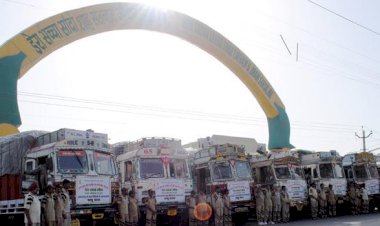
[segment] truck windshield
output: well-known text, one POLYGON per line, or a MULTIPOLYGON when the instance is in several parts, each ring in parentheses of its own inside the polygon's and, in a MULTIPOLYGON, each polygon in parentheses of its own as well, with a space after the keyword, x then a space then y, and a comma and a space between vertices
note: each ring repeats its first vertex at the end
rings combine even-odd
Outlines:
POLYGON ((84 150, 60 150, 58 153, 58 171, 61 173, 79 174, 88 172, 88 163, 86 153, 84 150))
POLYGON ((275 167, 276 178, 277 177, 279 179, 291 179, 290 171, 289 170, 287 166, 283 166, 281 167, 275 167))
POLYGON ((377 167, 373 165, 371 165, 370 167, 369 165, 369 171, 372 179, 373 178, 378 178, 378 176, 377 167))
POLYGON ((239 178, 251 178, 250 166, 249 166, 248 162, 238 161, 236 161, 235 165, 236 173, 239 178))
POLYGON ((94 160, 96 172, 99 174, 108 175, 112 175, 116 174, 116 172, 114 162, 111 154, 105 153, 95 152, 94 155, 94 160))
POLYGON ((366 170, 364 165, 354 165, 354 171, 356 178, 361 179, 367 179, 368 177, 366 170))
POLYGON ((334 175, 332 163, 322 163, 324 164, 319 164, 320 176, 322 178, 334 178, 334 175))
POLYGON ((304 176, 304 172, 303 172, 302 168, 298 167, 293 167, 291 170, 292 179, 302 179, 306 178, 304 176))
POLYGON ((187 168, 186 160, 182 159, 172 159, 170 162, 170 177, 177 178, 185 178, 188 176, 189 176, 187 168))
POLYGON ((213 176, 215 180, 226 179, 231 179, 232 177, 232 173, 230 165, 228 162, 223 162, 225 163, 213 163, 212 168, 213 172, 213 176))
POLYGON ((139 160, 140 172, 140 177, 143 178, 163 178, 164 176, 164 169, 163 162, 159 159, 154 159, 144 158, 139 160))
POLYGON ((343 168, 341 164, 336 163, 334 164, 333 164, 335 176, 335 178, 342 178, 344 177, 343 168))

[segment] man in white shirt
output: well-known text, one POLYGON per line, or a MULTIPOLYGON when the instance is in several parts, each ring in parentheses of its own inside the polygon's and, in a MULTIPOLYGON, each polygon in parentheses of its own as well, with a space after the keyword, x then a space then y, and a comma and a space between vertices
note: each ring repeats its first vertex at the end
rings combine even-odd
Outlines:
POLYGON ((369 200, 368 193, 367 189, 366 189, 364 184, 363 183, 361 190, 362 201, 362 205, 363 213, 369 213, 369 200))
POLYGON ((62 197, 61 195, 63 202, 63 226, 70 226, 71 222, 70 205, 70 197, 69 192, 68 190, 70 185, 70 181, 66 179, 63 181, 62 197))
POLYGON ((26 226, 40 226, 41 208, 41 204, 39 199, 37 195, 39 190, 39 188, 37 182, 32 182, 32 183, 29 187, 29 193, 25 196, 24 201, 24 222, 26 226))

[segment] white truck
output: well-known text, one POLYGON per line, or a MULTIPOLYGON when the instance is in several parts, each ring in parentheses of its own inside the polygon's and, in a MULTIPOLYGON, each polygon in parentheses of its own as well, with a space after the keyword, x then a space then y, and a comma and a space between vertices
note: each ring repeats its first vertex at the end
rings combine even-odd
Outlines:
POLYGON ((343 157, 339 155, 336 151, 332 150, 333 151, 317 152, 304 152, 300 154, 301 158, 301 164, 304 168, 305 176, 309 186, 313 183, 315 183, 318 189, 322 183, 326 189, 330 184, 331 184, 336 195, 338 199, 336 204, 343 204, 346 198, 347 190, 347 182, 342 165, 342 161, 343 157))
POLYGON ((84 131, 69 129, 61 129, 54 132, 44 132, 32 131, 0 138, 0 157, 1 161, 0 174, 1 185, 0 212, 1 222, 7 222, 6 225, 19 225, 23 224, 23 197, 32 181, 37 181, 40 187, 40 191, 44 191, 47 185, 59 185, 65 178, 71 182, 69 190, 70 196, 72 221, 74 225, 99 222, 108 222, 113 223, 116 210, 112 206, 112 197, 118 194, 119 188, 118 176, 116 166, 108 141, 107 134, 97 133, 90 130, 84 131))
POLYGON ((193 154, 193 163, 192 163, 194 182, 196 185, 196 191, 198 192, 203 191, 209 198, 214 191, 228 189, 232 207, 232 213, 234 221, 241 220, 245 221, 251 214, 253 212, 254 206, 251 189, 253 185, 249 161, 250 155, 245 154, 245 149, 239 145, 227 144, 216 144, 208 146, 205 146, 193 154))
POLYGON ((290 207, 297 208, 298 211, 302 211, 308 204, 307 186, 302 168, 300 162, 300 160, 297 154, 288 150, 272 150, 270 153, 266 154, 252 156, 251 163, 254 181, 262 187, 271 187, 276 186, 280 188, 285 185, 291 201, 290 203, 290 207))
POLYGON ((370 208, 372 211, 375 207, 380 208, 380 202, 379 175, 377 169, 376 160, 375 156, 371 153, 367 152, 356 153, 348 154, 343 157, 343 166, 348 183, 353 183, 361 185, 364 185, 369 194, 370 204, 370 208))
POLYGON ((118 153, 117 162, 121 179, 121 186, 135 191, 140 211, 145 215, 145 205, 144 201, 148 196, 148 190, 153 189, 156 193, 158 221, 164 221, 177 222, 176 225, 183 224, 187 225, 187 215, 185 198, 190 195, 190 193, 193 188, 193 183, 189 168, 189 154, 181 147, 181 140, 172 138, 155 137, 145 138, 132 142, 122 142, 113 145, 114 153, 118 153))

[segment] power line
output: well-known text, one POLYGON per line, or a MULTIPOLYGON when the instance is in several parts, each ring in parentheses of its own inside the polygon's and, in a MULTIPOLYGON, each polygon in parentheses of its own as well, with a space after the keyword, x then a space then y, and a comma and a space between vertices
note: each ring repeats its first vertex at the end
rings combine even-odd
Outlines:
POLYGON ((317 3, 310 0, 307 0, 311 3, 331 13, 337 16, 342 18, 347 21, 360 27, 364 29, 377 35, 380 35, 380 33, 377 33, 379 32, 373 30, 373 29, 367 27, 346 17, 331 10, 317 3))
MULTIPOLYGON (((75 108, 122 113, 142 115, 146 116, 169 117, 175 118, 197 120, 230 123, 253 125, 265 125, 266 119, 262 118, 237 115, 218 114, 185 110, 166 108, 160 108, 149 106, 129 105, 121 103, 103 101, 95 100, 74 98, 68 97, 24 92, 20 92, 19 95, 34 98, 41 98, 51 100, 65 101, 88 104, 93 104, 110 107, 122 107, 130 110, 124 110, 89 106, 66 104, 61 104, 56 102, 52 103, 47 102, 24 100, 19 100, 22 102, 55 106, 75 108)), ((313 129, 314 130, 326 130, 350 133, 358 126, 356 125, 350 125, 334 123, 334 124, 329 123, 313 122, 292 121, 292 128, 307 130, 313 129)))

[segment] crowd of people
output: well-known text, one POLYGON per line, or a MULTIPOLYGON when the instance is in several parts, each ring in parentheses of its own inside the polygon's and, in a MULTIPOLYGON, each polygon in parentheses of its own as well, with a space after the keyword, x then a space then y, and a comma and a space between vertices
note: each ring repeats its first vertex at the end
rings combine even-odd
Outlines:
MULTIPOLYGON (((71 222, 70 207, 70 199, 68 189, 71 183, 67 180, 63 180, 62 187, 59 185, 55 186, 47 185, 45 193, 41 201, 38 196, 39 192, 39 187, 37 182, 32 182, 28 189, 29 191, 24 200, 25 211, 24 212, 24 219, 25 225, 29 225, 38 226, 42 224, 49 226, 69 226, 71 222)), ((201 191, 197 194, 193 190, 185 202, 188 208, 188 226, 205 226, 209 225, 222 226, 229 226, 233 225, 231 203, 228 189, 215 189, 211 196, 207 197, 205 193, 201 191)), ((273 224, 283 222, 288 222, 290 218, 290 201, 286 186, 278 187, 274 186, 262 187, 258 185, 255 190, 256 206, 256 213, 258 225, 262 225, 273 224)), ((331 184, 327 187, 321 184, 318 190, 316 184, 312 183, 309 189, 309 194, 312 219, 325 218, 328 216, 332 217, 336 216, 337 210, 337 198, 331 184)), ((137 226, 141 216, 134 189, 128 192, 128 188, 122 188, 120 196, 113 202, 118 205, 120 217, 119 225, 124 226, 137 226)), ((348 194, 352 214, 369 213, 369 205, 368 192, 364 186, 353 183, 349 185, 348 194)), ((151 189, 148 192, 148 197, 143 200, 146 208, 146 214, 145 218, 146 226, 155 226, 157 217, 155 191, 151 189)))
POLYGON ((26 195, 24 199, 24 221, 25 225, 30 226, 38 226, 42 225, 53 226, 68 226, 71 224, 70 205, 70 198, 68 190, 70 183, 66 178, 62 183, 63 187, 58 185, 54 188, 51 184, 46 186, 46 191, 41 201, 38 196, 40 188, 37 182, 32 182, 29 187, 26 195))

